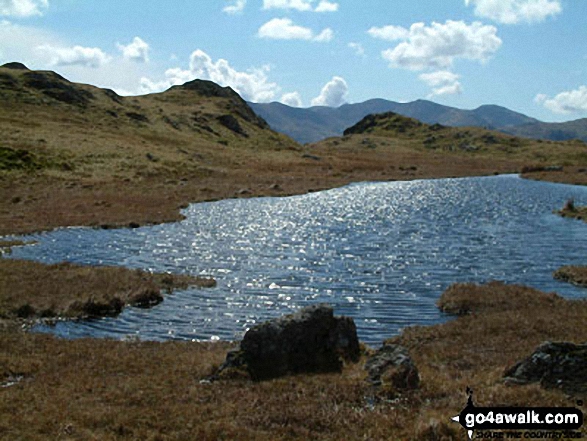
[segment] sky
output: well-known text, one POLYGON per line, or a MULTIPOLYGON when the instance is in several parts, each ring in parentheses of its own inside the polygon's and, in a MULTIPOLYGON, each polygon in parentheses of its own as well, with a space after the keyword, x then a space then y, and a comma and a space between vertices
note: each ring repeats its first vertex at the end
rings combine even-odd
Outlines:
POLYGON ((402 102, 425 99, 468 110, 486 104, 497 104, 545 121, 566 121, 587 117, 587 0, 177 0, 158 1, 136 0, 0 0, 0 64, 18 60, 32 69, 54 70, 72 81, 110 88, 125 96, 161 92, 171 86, 199 78, 229 86, 253 103, 278 101, 298 108, 319 105, 334 107, 379 98, 402 102))

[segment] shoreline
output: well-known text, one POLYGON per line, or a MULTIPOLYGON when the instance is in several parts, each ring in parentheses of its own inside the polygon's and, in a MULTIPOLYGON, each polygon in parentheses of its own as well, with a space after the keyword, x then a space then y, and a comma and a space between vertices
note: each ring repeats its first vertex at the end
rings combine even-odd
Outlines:
MULTIPOLYGON (((52 265, 44 264, 34 261, 26 261, 11 259, 2 259, 2 254, 10 254, 12 247, 35 245, 34 241, 25 242, 21 240, 25 235, 12 234, 5 236, 0 236, 0 274, 7 263, 24 266, 25 270, 20 274, 20 281, 30 281, 30 274, 41 267, 47 278, 52 272, 57 273, 65 266, 69 265, 69 269, 73 271, 83 269, 96 272, 115 270, 125 271, 129 274, 135 273, 139 274, 139 279, 151 278, 136 299, 126 297, 122 299, 116 296, 111 296, 96 304, 92 299, 95 295, 86 296, 81 303, 74 307, 63 305, 59 307, 40 309, 25 304, 14 307, 13 312, 23 308, 20 314, 15 314, 20 318, 34 317, 41 318, 73 320, 118 315, 126 305, 144 307, 154 306, 164 300, 157 292, 165 290, 169 293, 176 289, 187 288, 189 281, 193 286, 206 287, 214 287, 216 282, 212 279, 205 279, 198 277, 189 277, 172 274, 154 274, 122 267, 111 267, 99 265, 73 265, 62 263, 52 265), (164 277, 170 278, 162 283, 164 277), (2 240, 7 238, 11 240, 2 240)), ((315 191, 325 191, 359 183, 407 182, 421 180, 464 179, 476 177, 515 176, 521 179, 531 179, 521 173, 517 174, 508 173, 500 174, 493 173, 488 175, 451 177, 413 178, 401 180, 379 180, 355 181, 344 184, 340 187, 335 187, 318 190, 310 190, 304 193, 272 195, 243 194, 232 197, 193 202, 194 204, 246 198, 267 197, 289 197, 309 194, 315 191)), ((568 271, 564 272, 565 268, 561 268, 555 275, 557 279, 569 282, 584 288, 585 284, 575 283, 568 271)), ((104 226, 79 225, 75 226, 60 226, 52 230, 43 230, 27 235, 41 234, 59 229, 76 228, 104 228, 104 226)), ((139 228, 138 224, 107 228, 115 228, 126 229, 139 228)), ((168 222, 177 222, 184 218, 179 210, 188 207, 181 207, 178 211, 180 219, 168 222)), ((7 318, 2 309, 0 301, 0 318, 7 318)), ((573 275, 586 268, 576 266, 573 275)), ((564 210, 557 213, 568 218, 564 214, 564 210)), ((66 300, 73 301, 72 298, 66 300)), ((12 290, 19 284, 15 285, 12 290)))
MULTIPOLYGON (((97 219, 95 212, 85 212, 77 216, 79 223, 62 223, 70 219, 62 219, 49 223, 41 221, 24 227, 20 226, 18 222, 12 223, 10 227, 2 224, 4 220, 0 214, 0 240, 9 237, 18 237, 43 233, 65 228, 123 229, 128 228, 132 229, 147 226, 152 226, 182 221, 185 217, 181 214, 182 210, 194 204, 236 199, 243 199, 267 197, 292 197, 340 188, 348 185, 365 182, 407 182, 419 180, 432 180, 498 176, 505 175, 517 175, 523 179, 582 186, 587 185, 587 173, 571 171, 564 175, 559 172, 540 172, 494 171, 489 172, 454 174, 443 173, 408 177, 373 179, 373 176, 362 176, 363 179, 342 179, 330 184, 312 186, 298 182, 291 183, 296 189, 290 189, 284 184, 263 185, 258 183, 237 190, 233 182, 229 187, 220 190, 220 194, 212 196, 184 197, 172 206, 166 205, 162 206, 165 211, 159 211, 157 215, 151 219, 141 219, 142 216, 136 217, 132 213, 115 222, 102 222, 97 219)), ((158 207, 156 199, 146 204, 158 207)))

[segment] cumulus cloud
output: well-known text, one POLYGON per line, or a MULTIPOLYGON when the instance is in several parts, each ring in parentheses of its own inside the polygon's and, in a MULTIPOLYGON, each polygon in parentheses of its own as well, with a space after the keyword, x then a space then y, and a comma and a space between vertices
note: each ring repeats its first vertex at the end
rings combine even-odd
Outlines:
POLYGON ((334 35, 333 31, 329 28, 324 29, 320 34, 316 35, 312 29, 300 26, 294 24, 292 20, 288 18, 274 18, 260 27, 258 31, 258 35, 260 38, 284 40, 301 40, 321 42, 328 42, 332 40, 334 35))
POLYGON ((334 32, 329 28, 325 28, 320 34, 313 38, 314 41, 319 42, 329 42, 333 40, 334 36, 334 32))
POLYGON ((231 4, 223 8, 223 12, 227 13, 232 15, 242 13, 246 5, 247 1, 248 0, 231 0, 230 2, 231 4))
POLYGON ((267 10, 270 9, 278 9, 295 10, 305 12, 336 12, 339 8, 339 4, 328 0, 322 0, 314 7, 315 0, 263 0, 263 9, 267 10))
POLYGON ((368 30, 368 34, 375 38, 389 41, 404 40, 409 38, 410 32, 406 29, 400 26, 389 25, 382 27, 373 27, 368 30))
POLYGON ((348 44, 348 47, 354 51, 356 55, 361 57, 365 56, 365 50, 363 46, 360 43, 352 42, 348 44))
POLYGON ((178 85, 194 79, 210 80, 222 86, 230 86, 246 100, 257 102, 268 102, 273 100, 279 91, 277 84, 270 82, 267 76, 270 68, 266 66, 259 68, 250 69, 244 72, 234 69, 227 60, 221 59, 213 61, 211 57, 199 48, 190 55, 189 69, 173 68, 166 71, 164 80, 158 81, 153 81, 147 78, 141 78, 141 93, 160 92, 174 85, 178 85))
POLYGON ((587 112, 587 86, 582 85, 578 89, 569 91, 562 92, 550 99, 546 94, 540 94, 535 97, 535 102, 542 105, 548 109, 556 113, 565 114, 587 112))
POLYGON ((459 80, 460 76, 450 71, 436 71, 436 72, 421 74, 418 78, 433 88, 430 97, 443 95, 462 94, 462 86, 459 80))
POLYGON ((345 80, 341 77, 335 76, 322 89, 320 95, 311 101, 312 106, 319 106, 338 107, 346 103, 346 97, 348 93, 348 86, 345 80))
MULTIPOLYGON (((431 26, 427 26, 423 23, 414 23, 409 30, 404 29, 403 41, 394 48, 383 51, 382 56, 389 61, 391 67, 407 68, 413 70, 436 69, 446 69, 452 66, 455 60, 460 58, 485 62, 502 46, 502 41, 497 35, 497 30, 494 26, 484 25, 478 21, 469 25, 461 21, 453 21, 449 20, 444 24, 433 22, 431 26)), ((397 27, 394 32, 398 37, 401 32, 401 28, 397 27)))
POLYGON ((48 0, 0 0, 0 16, 8 16, 25 17, 37 15, 42 15, 43 11, 49 6, 48 0))
POLYGON ((297 92, 291 92, 293 93, 288 93, 283 95, 281 98, 280 102, 291 107, 302 107, 303 103, 300 94, 297 92))
POLYGON ((521 22, 532 23, 540 22, 544 21, 547 17, 556 15, 562 12, 561 0, 465 0, 466 6, 475 5, 475 14, 481 17, 488 18, 503 24, 516 24, 521 22))
POLYGON ((131 43, 127 45, 117 44, 118 49, 121 51, 124 58, 130 60, 138 62, 149 62, 149 52, 150 48, 148 44, 139 37, 135 37, 131 43))
POLYGON ((315 12, 334 12, 338 11, 339 7, 339 4, 324 0, 322 0, 317 6, 315 9, 315 12))
POLYGON ((54 66, 81 66, 94 68, 98 68, 110 61, 110 57, 99 48, 94 48, 78 46, 68 47, 56 47, 49 45, 41 45, 38 49, 50 57, 50 64, 54 66))

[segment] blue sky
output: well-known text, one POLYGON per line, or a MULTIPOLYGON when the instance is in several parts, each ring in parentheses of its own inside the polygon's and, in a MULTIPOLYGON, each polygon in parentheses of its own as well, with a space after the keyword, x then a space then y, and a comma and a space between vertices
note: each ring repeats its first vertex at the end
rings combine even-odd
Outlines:
POLYGON ((278 101, 297 106, 324 105, 335 106, 378 98, 404 102, 422 98, 461 108, 474 108, 484 104, 498 104, 546 121, 562 121, 587 117, 587 2, 583 0, 384 0, 364 1, 336 0, 187 0, 162 2, 141 0, 0 0, 0 63, 19 60, 34 69, 52 69, 71 80, 111 88, 122 94, 140 94, 160 91, 195 78, 209 79, 234 88, 246 99, 259 102, 278 101))

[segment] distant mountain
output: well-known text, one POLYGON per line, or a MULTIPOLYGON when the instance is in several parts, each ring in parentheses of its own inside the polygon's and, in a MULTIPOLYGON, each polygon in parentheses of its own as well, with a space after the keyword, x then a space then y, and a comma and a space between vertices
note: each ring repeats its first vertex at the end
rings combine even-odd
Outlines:
POLYGON ((463 110, 438 104, 430 101, 420 100, 408 103, 401 103, 380 99, 373 99, 362 103, 347 104, 337 108, 322 107, 300 108, 294 108, 277 102, 264 104, 249 103, 255 112, 269 123, 274 130, 286 134, 301 143, 311 143, 333 136, 340 136, 345 129, 355 124, 368 115, 388 112, 392 112, 430 124, 438 123, 444 125, 456 127, 473 126, 502 130, 509 127, 541 123, 538 120, 497 105, 485 105, 473 110, 463 110))
POLYGON ((539 122, 512 127, 503 128, 504 132, 518 136, 539 139, 545 139, 557 141, 563 141, 577 139, 587 141, 587 118, 561 123, 547 123, 539 122))

